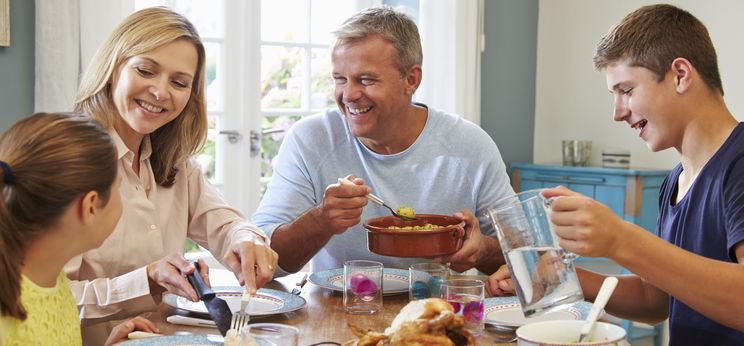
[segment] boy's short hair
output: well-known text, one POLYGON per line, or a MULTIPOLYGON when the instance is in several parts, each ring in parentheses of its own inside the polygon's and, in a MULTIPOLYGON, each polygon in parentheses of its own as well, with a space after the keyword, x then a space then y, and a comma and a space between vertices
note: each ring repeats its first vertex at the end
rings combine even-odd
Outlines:
POLYGON ((717 56, 708 32, 703 23, 687 11, 671 5, 660 4, 642 7, 629 14, 618 24, 602 37, 597 46, 593 61, 595 68, 599 70, 605 68, 613 62, 624 61, 629 65, 643 67, 653 72, 659 81, 663 80, 673 60, 680 57, 690 61, 710 89, 724 95, 717 63, 717 56))

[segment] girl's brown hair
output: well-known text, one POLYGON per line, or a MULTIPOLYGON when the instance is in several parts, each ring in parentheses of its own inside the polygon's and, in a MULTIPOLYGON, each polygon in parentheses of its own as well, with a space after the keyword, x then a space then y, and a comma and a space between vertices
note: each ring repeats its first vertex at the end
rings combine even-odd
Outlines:
POLYGON ((204 82, 205 49, 195 28, 185 17, 164 7, 151 7, 136 12, 127 17, 110 35, 96 53, 83 75, 76 97, 74 108, 76 112, 88 114, 99 121, 108 129, 113 129, 114 117, 120 117, 112 100, 111 83, 114 74, 122 64, 132 57, 148 52, 178 39, 185 39, 194 44, 198 57, 197 67, 192 84, 191 94, 187 104, 180 115, 151 134, 152 154, 150 158, 156 182, 162 186, 173 186, 178 165, 199 151, 206 139, 208 126, 205 101, 204 82))
POLYGON ((109 200, 112 185, 117 174, 117 151, 106 130, 99 124, 87 116, 69 113, 38 113, 16 123, 0 137, 0 160, 6 164, 0 166, 0 191, 2 195, 0 202, 0 287, 0 311, 2 315, 22 319, 26 319, 26 312, 19 299, 20 291, 21 268, 28 243, 53 225, 70 204, 89 191, 97 191, 105 203, 109 200))

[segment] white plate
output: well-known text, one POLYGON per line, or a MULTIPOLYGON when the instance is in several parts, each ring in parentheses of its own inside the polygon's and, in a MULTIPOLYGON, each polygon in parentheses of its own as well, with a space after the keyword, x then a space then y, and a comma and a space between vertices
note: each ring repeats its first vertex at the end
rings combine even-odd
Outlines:
POLYGON ((515 328, 531 322, 554 320, 577 320, 586 318, 592 306, 589 302, 579 302, 563 310, 551 312, 543 315, 529 318, 525 318, 519 301, 517 297, 495 297, 485 299, 484 309, 485 319, 486 323, 515 328))
MULTIPOLYGON (((388 268, 383 268, 383 294, 387 295, 404 293, 408 292, 408 278, 409 274, 407 270, 388 268)), ((308 280, 313 284, 336 291, 343 291, 343 268, 335 269, 323 271, 311 274, 308 280)))
MULTIPOLYGON (((306 301, 302 297, 285 292, 271 289, 260 288, 257 292, 251 299, 247 308, 248 314, 252 316, 261 316, 288 312, 300 309, 306 307, 306 301)), ((164 295, 163 301, 172 307, 192 312, 204 314, 208 314, 206 307, 202 301, 194 302, 171 293, 164 295)), ((234 287, 230 286, 228 287, 214 287, 212 288, 219 298, 225 300, 232 312, 237 312, 240 308, 243 288, 239 286, 234 287)))

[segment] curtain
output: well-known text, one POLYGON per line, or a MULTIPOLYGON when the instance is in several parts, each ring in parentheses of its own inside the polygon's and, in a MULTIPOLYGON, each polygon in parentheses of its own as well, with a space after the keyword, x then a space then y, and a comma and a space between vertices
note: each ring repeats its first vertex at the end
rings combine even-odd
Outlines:
POLYGON ((71 111, 80 71, 79 36, 79 0, 59 0, 53 1, 37 0, 35 4, 35 79, 34 112, 43 112, 71 111))
POLYGON ((125 16, 134 11, 134 0, 110 0, 106 1, 90 0, 36 0, 35 5, 35 112, 71 111, 80 75, 87 66, 94 53, 106 37, 125 16))
POLYGON ((480 60, 485 41, 483 26, 483 0, 419 0, 419 28, 422 40, 423 56, 423 80, 416 94, 416 100, 440 109, 457 114, 475 123, 480 125, 480 77, 481 73, 480 60))

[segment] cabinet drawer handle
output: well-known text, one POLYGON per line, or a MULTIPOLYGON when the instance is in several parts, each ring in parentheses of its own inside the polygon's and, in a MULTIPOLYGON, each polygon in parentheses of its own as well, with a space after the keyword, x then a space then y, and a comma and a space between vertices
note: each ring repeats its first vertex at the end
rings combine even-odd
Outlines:
POLYGON ((579 177, 552 175, 537 175, 536 178, 538 180, 556 180, 576 182, 591 183, 601 183, 605 182, 605 178, 599 177, 579 177))

